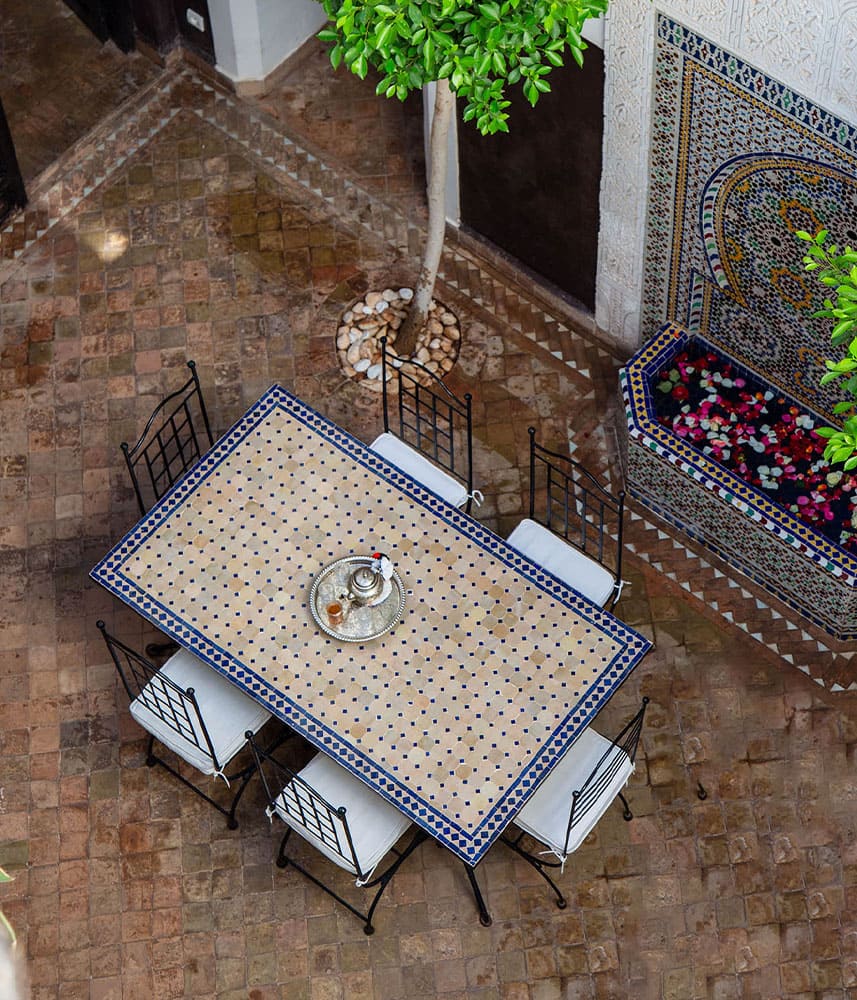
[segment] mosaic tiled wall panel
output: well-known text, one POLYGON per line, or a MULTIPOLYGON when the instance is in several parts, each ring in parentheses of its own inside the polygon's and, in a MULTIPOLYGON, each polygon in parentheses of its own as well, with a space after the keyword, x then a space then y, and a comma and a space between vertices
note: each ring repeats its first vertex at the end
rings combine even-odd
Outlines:
POLYGON ((663 14, 657 18, 657 46, 643 316, 643 338, 651 337, 665 320, 676 321, 726 351, 826 417, 839 397, 835 387, 819 388, 824 356, 830 355, 830 324, 811 317, 825 299, 817 280, 803 271, 802 246, 793 232, 828 228, 840 243, 857 244, 857 129, 663 14))
POLYGON ((703 455, 656 421, 651 393, 652 376, 684 347, 689 334, 668 323, 655 338, 632 358, 621 376, 627 421, 627 449, 626 484, 632 495, 765 587, 769 591, 839 639, 857 638, 857 561, 809 527, 803 526, 760 492, 703 455))

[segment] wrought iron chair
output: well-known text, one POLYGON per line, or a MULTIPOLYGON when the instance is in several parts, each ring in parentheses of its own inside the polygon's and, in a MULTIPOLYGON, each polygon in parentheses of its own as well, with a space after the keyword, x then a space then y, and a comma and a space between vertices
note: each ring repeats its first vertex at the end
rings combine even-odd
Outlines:
POLYGON ((634 817, 622 791, 635 767, 635 760, 648 699, 644 696, 640 709, 614 740, 608 740, 589 727, 577 739, 514 819, 519 834, 512 839, 504 833, 500 839, 534 867, 555 892, 559 909, 566 908, 566 900, 546 870, 553 868, 563 869, 568 856, 578 848, 617 796, 624 806, 623 817, 628 822, 634 817), (547 850, 532 854, 520 845, 526 835, 546 846, 547 850), (553 855, 557 861, 545 861, 545 855, 553 855))
POLYGON ((251 732, 248 736, 265 788, 267 801, 266 814, 270 821, 276 814, 287 826, 275 861, 281 869, 291 865, 363 921, 366 935, 374 933, 373 914, 386 887, 401 864, 427 836, 422 830, 417 830, 408 845, 400 852, 394 846, 411 825, 409 818, 324 753, 317 753, 298 774, 258 747, 251 732), (286 856, 286 846, 292 832, 296 832, 337 866, 356 876, 357 886, 369 889, 378 887, 365 914, 292 858, 286 856), (378 875, 373 874, 378 865, 391 852, 395 859, 378 875))
POLYGON ((530 426, 530 489, 529 516, 518 524, 508 538, 510 544, 539 565, 602 607, 613 608, 620 597, 623 585, 621 574, 623 546, 624 490, 614 495, 604 488, 590 472, 573 459, 542 447, 535 441, 535 429, 530 426))
POLYGON ((455 507, 463 507, 470 514, 473 501, 481 502, 481 493, 473 490, 471 393, 466 393, 462 399, 452 393, 437 375, 415 360, 404 360, 389 354, 386 338, 382 338, 382 392, 384 431, 369 447, 455 507), (396 419, 391 421, 388 382, 388 367, 394 367, 397 373, 396 419), (456 455, 456 441, 464 436, 464 458, 456 455))
POLYGON ((162 400, 152 413, 141 436, 133 446, 123 441, 120 446, 124 455, 142 516, 190 468, 213 443, 213 437, 195 363, 187 361, 191 376, 185 384, 162 400))
MULTIPOLYGON (((160 668, 107 632, 105 623, 99 619, 98 625, 129 698, 131 715, 149 734, 147 766, 161 765, 225 816, 230 829, 237 829, 236 810, 240 799, 256 768, 256 761, 228 776, 224 771, 247 743, 246 733, 259 731, 272 716, 264 707, 245 694, 223 676, 182 647, 160 668), (204 775, 220 777, 229 788, 235 780, 238 786, 228 807, 224 807, 153 751, 156 741, 204 775)), ((286 730, 275 741, 272 750, 289 736, 286 730)))

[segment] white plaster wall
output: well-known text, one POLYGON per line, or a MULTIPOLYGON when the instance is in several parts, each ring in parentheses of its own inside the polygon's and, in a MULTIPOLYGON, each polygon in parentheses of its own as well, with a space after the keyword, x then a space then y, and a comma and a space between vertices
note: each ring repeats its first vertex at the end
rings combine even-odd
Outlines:
POLYGON ((659 0, 611 0, 605 23, 605 128, 596 302, 596 320, 611 340, 630 351, 639 345, 652 94, 656 12, 663 12, 698 32, 851 123, 857 123, 857 0, 659 0))
POLYGON ((308 39, 318 32, 326 22, 326 16, 320 3, 315 0, 256 0, 260 27, 262 75, 270 74, 279 64, 296 51, 308 39))
POLYGON ((258 81, 265 78, 322 27, 326 19, 321 4, 313 0, 208 0, 217 69, 234 82, 258 81))

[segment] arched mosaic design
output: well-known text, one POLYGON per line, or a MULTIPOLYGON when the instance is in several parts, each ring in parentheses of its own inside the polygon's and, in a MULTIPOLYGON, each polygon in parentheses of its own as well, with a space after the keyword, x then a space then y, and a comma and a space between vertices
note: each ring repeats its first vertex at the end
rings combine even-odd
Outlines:
POLYGON ((650 337, 666 319, 701 335, 827 418, 839 396, 835 386, 821 390, 818 384, 830 351, 830 323, 811 318, 825 298, 821 286, 802 269, 803 246, 793 234, 798 229, 829 228, 839 241, 857 245, 857 129, 709 41, 662 15, 658 19, 654 129, 652 149, 643 332, 650 337))
POLYGON ((857 178, 839 169, 800 157, 753 154, 732 158, 713 174, 703 193, 698 229, 705 248, 707 270, 693 274, 687 323, 740 358, 753 359, 770 381, 799 395, 816 408, 826 412, 839 397, 835 387, 821 389, 819 385, 828 348, 830 323, 813 317, 824 296, 817 279, 805 271, 801 262, 802 246, 793 234, 802 229, 813 232, 825 227, 842 240, 857 246, 857 178))

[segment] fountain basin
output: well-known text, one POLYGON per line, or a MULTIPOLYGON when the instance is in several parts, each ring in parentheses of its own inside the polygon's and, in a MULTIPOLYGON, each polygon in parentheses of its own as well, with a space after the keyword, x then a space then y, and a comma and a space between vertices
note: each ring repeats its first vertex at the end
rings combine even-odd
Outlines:
MULTIPOLYGON (((633 497, 840 641, 857 638, 857 558, 771 500, 768 495, 696 448, 691 442, 658 423, 654 394, 659 375, 687 346, 692 336, 675 324, 666 324, 655 337, 631 358, 620 376, 626 417, 625 468, 627 489, 633 497)), ((721 358, 726 355, 696 335, 693 339, 721 358)), ((827 421, 792 400, 794 405, 810 414, 819 427, 827 421)), ((777 395, 788 396, 775 386, 770 386, 777 395)), ((743 369, 739 362, 728 359, 734 368, 743 369)))

